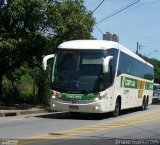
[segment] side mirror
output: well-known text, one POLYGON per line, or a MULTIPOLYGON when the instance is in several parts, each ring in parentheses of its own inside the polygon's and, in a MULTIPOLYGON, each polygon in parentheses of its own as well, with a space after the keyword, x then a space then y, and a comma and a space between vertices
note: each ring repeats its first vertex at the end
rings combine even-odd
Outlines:
POLYGON ((55 56, 55 54, 50 54, 52 55, 48 55, 43 58, 42 67, 43 65, 43 70, 46 70, 47 68, 47 63, 48 59, 56 57, 55 56))
POLYGON ((109 63, 112 58, 113 60, 113 56, 108 56, 104 59, 103 64, 103 73, 107 73, 109 70, 109 63))

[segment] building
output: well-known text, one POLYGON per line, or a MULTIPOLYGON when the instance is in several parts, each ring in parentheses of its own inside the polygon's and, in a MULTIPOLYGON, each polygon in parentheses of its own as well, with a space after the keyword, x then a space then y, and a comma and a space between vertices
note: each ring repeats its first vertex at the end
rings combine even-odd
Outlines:
POLYGON ((113 41, 118 42, 119 42, 119 37, 115 34, 112 35, 111 33, 107 32, 105 33, 107 34, 103 34, 103 40, 113 41))

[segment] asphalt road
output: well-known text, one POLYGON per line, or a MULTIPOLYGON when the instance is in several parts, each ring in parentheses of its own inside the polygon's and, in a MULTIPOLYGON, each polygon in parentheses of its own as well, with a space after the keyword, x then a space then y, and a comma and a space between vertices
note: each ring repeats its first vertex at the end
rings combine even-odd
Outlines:
POLYGON ((102 114, 81 114, 77 116, 71 116, 68 112, 54 113, 35 114, 23 116, 7 117, 0 117, 0 132, 1 144, 18 144, 40 144, 42 145, 47 144, 70 145, 72 144, 77 145, 92 144, 97 145, 105 144, 103 145, 118 144, 160 144, 160 104, 158 105, 150 105, 146 111, 140 111, 137 109, 127 110, 122 112, 121 115, 115 118, 111 117, 110 113, 102 114))

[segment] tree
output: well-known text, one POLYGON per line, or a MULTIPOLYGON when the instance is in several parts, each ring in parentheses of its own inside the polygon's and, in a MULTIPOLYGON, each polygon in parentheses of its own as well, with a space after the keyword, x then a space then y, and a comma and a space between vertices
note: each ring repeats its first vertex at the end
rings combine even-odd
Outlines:
POLYGON ((46 39, 42 34, 41 32, 44 28, 44 23, 45 19, 44 14, 44 1, 42 0, 9 0, 5 3, 1 2, 0 19, 0 101, 2 98, 2 83, 3 75, 8 74, 6 73, 12 72, 17 68, 21 66, 22 64, 30 59, 34 56, 41 56, 43 49, 46 44, 46 39))
POLYGON ((143 56, 141 57, 144 59, 148 62, 152 64, 154 68, 154 82, 156 83, 160 83, 160 61, 154 58, 150 58, 143 56))
MULTIPOLYGON (((92 13, 88 11, 85 9, 83 1, 76 2, 76 1, 67 0, 63 0, 61 1, 56 2, 50 1, 46 2, 46 16, 47 20, 46 23, 48 30, 47 42, 47 46, 43 54, 44 55, 52 53, 56 50, 57 46, 64 41, 68 40, 77 39, 89 39, 91 38, 91 34, 95 21, 93 17, 92 18, 92 13)), ((49 92, 47 87, 49 83, 48 81, 51 81, 47 78, 49 78, 51 69, 50 68, 49 74, 43 72, 41 68, 39 66, 39 72, 36 76, 35 78, 37 83, 38 89, 38 98, 39 102, 45 102, 48 92, 49 92)), ((33 62, 37 62, 37 64, 41 63, 41 61, 35 61, 33 62)))
POLYGON ((82 0, 76 1, 78 0, 73 1, 69 0, 62 0, 57 3, 50 2, 48 2, 46 11, 47 21, 48 24, 50 29, 49 30, 50 33, 54 42, 55 47, 64 41, 78 39, 90 39, 92 38, 91 33, 93 29, 94 23, 95 25, 95 20, 92 16, 92 12, 91 11, 87 11, 82 0))
POLYGON ((67 40, 78 39, 91 39, 91 33, 93 29, 93 25, 95 24, 95 20, 92 16, 92 12, 87 11, 82 0, 77 1, 69 0, 55 0, 57 1, 49 0, 10 0, 6 1, 2 0, 0 4, 0 67, 0 101, 2 97, 2 84, 3 76, 5 75, 11 78, 14 73, 14 71, 25 63, 31 68, 34 69, 38 68, 37 74, 35 78, 37 80, 37 84, 39 88, 39 95, 43 96, 43 92, 47 89, 45 89, 47 83, 45 81, 43 72, 41 66, 42 59, 42 55, 48 54, 53 52, 58 45, 62 42, 67 40))

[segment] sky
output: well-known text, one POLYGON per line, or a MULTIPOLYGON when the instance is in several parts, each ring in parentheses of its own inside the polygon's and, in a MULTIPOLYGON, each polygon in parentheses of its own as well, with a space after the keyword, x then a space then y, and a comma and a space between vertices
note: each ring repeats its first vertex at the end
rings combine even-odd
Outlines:
MULTIPOLYGON (((95 26, 92 35, 97 39, 103 39, 102 32, 104 35, 107 31, 113 34, 117 34, 119 37, 119 43, 123 45, 133 51, 136 52, 137 42, 139 42, 140 46, 140 54, 145 55, 150 58, 155 58, 159 60, 160 60, 160 0, 140 0, 139 2, 133 5, 127 9, 116 15, 100 23, 96 24, 101 31, 101 33, 95 26)), ((96 22, 100 21, 101 19, 106 17, 112 14, 116 11, 127 5, 136 1, 138 0, 104 0, 104 1, 100 7, 93 13, 93 16, 96 20, 96 22)), ((93 11, 99 4, 102 0, 84 0, 86 8, 91 11, 93 11)))

